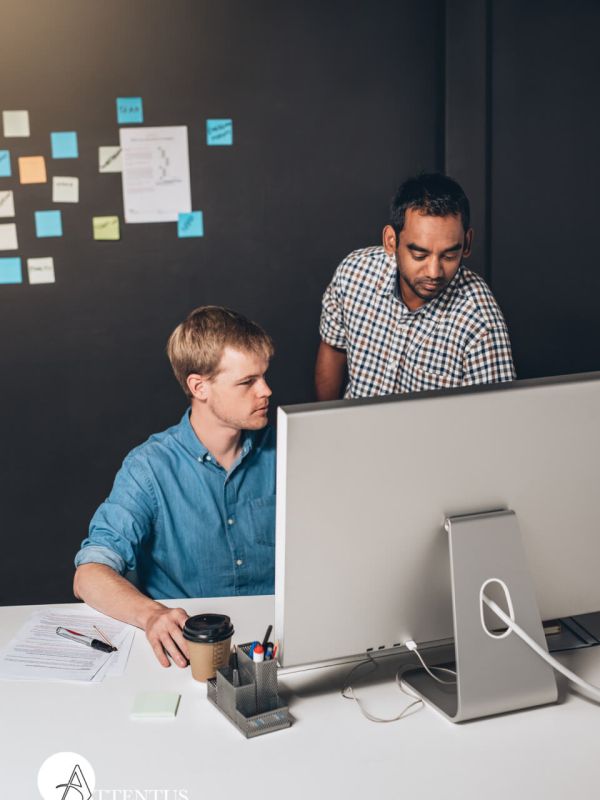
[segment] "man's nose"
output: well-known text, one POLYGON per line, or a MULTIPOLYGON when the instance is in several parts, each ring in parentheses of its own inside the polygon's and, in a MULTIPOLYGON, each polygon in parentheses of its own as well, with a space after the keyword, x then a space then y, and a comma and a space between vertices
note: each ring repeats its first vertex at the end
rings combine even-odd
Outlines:
POLYGON ((264 397, 269 397, 272 395, 272 391, 264 378, 258 383, 258 390, 259 396, 264 397))
POLYGON ((430 278, 435 279, 439 278, 443 276, 443 270, 441 261, 440 257, 432 256, 428 264, 428 268, 427 273, 430 278))

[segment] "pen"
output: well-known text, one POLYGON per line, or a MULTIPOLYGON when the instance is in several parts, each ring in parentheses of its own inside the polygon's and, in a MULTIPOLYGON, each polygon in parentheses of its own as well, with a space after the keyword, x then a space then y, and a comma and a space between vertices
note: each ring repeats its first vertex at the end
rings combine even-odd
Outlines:
POLYGON ((63 627, 57 627, 56 632, 58 635, 76 642, 81 643, 92 648, 103 652, 110 653, 117 650, 117 648, 109 645, 102 641, 63 627))
POLYGON ((234 687, 238 687, 240 685, 239 676, 239 670, 237 650, 237 646, 234 646, 233 651, 233 662, 232 683, 234 687))
POLYGON ((271 634, 273 627, 272 625, 269 625, 266 632, 262 643, 263 651, 266 651, 270 634, 271 634))

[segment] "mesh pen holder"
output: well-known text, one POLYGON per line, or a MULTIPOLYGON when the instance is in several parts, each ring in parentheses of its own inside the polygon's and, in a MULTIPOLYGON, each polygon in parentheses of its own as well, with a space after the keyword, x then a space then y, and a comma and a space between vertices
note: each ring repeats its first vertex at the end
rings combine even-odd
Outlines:
POLYGON ((273 660, 256 663, 248 656, 250 643, 237 646, 238 662, 239 686, 233 686, 233 668, 231 664, 218 670, 215 679, 207 681, 207 697, 238 729, 247 739, 253 737, 289 727, 292 721, 287 706, 278 694, 277 663, 273 660))

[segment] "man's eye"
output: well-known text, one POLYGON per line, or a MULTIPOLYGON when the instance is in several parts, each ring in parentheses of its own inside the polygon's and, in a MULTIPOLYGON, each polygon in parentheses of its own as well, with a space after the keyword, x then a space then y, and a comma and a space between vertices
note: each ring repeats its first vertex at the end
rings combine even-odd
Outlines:
POLYGON ((252 379, 248 379, 250 380, 242 381, 240 385, 249 385, 253 383, 253 381, 252 379))
POLYGON ((419 255, 413 254, 413 256, 414 260, 421 261, 425 260, 426 259, 426 255, 419 255))
POLYGON ((457 256, 458 258, 458 253, 450 253, 444 255, 445 260, 450 260, 448 261, 456 260, 457 256))

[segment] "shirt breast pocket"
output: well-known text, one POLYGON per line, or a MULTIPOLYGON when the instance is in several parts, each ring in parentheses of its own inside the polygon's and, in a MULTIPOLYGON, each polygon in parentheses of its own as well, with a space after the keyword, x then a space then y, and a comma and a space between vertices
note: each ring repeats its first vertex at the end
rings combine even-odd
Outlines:
POLYGON ((462 371, 462 361, 460 343, 453 340, 449 334, 445 335, 445 330, 441 329, 433 336, 426 338, 410 351, 407 356, 407 364, 414 373, 417 381, 425 384, 416 388, 448 388, 461 385, 462 371))
POLYGON ((275 519, 276 501, 275 494, 267 497, 258 498, 250 502, 249 507, 249 511, 250 521, 256 543, 273 547, 275 546, 275 519))

